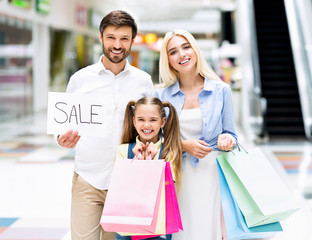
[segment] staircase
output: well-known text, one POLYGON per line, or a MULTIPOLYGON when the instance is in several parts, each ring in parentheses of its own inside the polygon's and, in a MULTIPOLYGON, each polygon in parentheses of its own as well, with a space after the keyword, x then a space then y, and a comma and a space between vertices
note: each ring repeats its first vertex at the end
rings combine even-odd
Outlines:
POLYGON ((296 76, 287 22, 285 8, 283 0, 254 0, 254 7, 259 61, 261 84, 263 97, 267 99, 267 111, 264 117, 265 125, 265 132, 270 138, 279 137, 305 137, 304 127, 296 76))

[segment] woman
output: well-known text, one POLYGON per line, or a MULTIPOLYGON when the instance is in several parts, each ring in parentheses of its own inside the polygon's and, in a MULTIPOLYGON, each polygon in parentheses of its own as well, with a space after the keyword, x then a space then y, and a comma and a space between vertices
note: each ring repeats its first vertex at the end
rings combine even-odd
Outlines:
POLYGON ((163 101, 170 101, 176 109, 179 116, 183 153, 183 168, 181 186, 178 197, 184 231, 173 235, 173 239, 184 240, 196 239, 207 240, 215 240, 222 239, 221 226, 221 204, 218 181, 216 157, 220 150, 229 151, 235 146, 237 137, 234 130, 234 121, 231 91, 228 85, 222 82, 206 63, 194 38, 190 33, 184 30, 176 30, 165 35, 160 54, 160 76, 163 83, 161 87, 156 89, 154 95, 163 101))

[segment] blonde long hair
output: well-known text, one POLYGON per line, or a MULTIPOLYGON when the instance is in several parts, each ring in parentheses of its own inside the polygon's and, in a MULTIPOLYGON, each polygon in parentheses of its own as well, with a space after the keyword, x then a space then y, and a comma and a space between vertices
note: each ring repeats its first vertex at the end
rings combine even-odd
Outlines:
POLYGON ((181 29, 178 29, 171 32, 167 32, 163 40, 162 46, 160 52, 160 60, 159 64, 160 78, 160 82, 163 82, 162 87, 170 86, 174 84, 178 81, 179 77, 179 73, 174 69, 170 66, 168 58, 167 47, 169 41, 175 36, 181 36, 185 38, 189 42, 197 57, 197 68, 196 70, 198 74, 205 78, 206 77, 213 80, 221 80, 218 76, 211 68, 206 62, 195 39, 192 34, 185 30, 181 29))
POLYGON ((157 107, 162 118, 166 117, 165 107, 169 107, 169 114, 165 125, 163 129, 164 133, 164 137, 163 150, 160 158, 170 162, 174 167, 173 171, 175 176, 176 184, 177 188, 179 188, 181 182, 182 162, 182 148, 180 136, 179 119, 176 111, 172 104, 166 101, 162 102, 158 98, 152 97, 144 97, 136 101, 130 101, 127 105, 125 112, 124 123, 123 131, 121 140, 121 144, 135 142, 138 135, 133 123, 133 117, 135 116, 135 112, 138 106, 143 105, 154 105, 157 107))

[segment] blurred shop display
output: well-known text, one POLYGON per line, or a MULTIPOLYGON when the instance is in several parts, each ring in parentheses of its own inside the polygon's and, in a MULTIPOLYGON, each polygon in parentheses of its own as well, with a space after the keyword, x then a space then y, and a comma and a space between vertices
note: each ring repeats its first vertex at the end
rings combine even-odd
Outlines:
MULTIPOLYGON (((50 12, 51 6, 51 1, 49 0, 35 0, 35 7, 37 12, 43 14, 47 14, 50 12)), ((32 5, 32 1, 30 0, 9 0, 9 3, 13 6, 14 6, 26 9, 31 9, 32 5)))
POLYGON ((102 53, 102 49, 99 40, 92 37, 87 36, 63 30, 51 29, 50 33, 51 35, 50 62, 50 87, 51 91, 65 91, 67 85, 70 77, 78 70, 97 61, 102 53))
POLYGON ((239 65, 239 57, 241 53, 241 49, 240 45, 236 44, 231 44, 227 41, 223 41, 220 47, 212 50, 212 54, 213 64, 215 67, 215 69, 218 74, 223 81, 227 83, 231 86, 232 90, 238 91, 240 88, 241 75, 239 65))
POLYGON ((39 13, 44 14, 48 14, 50 13, 51 5, 51 1, 49 0, 36 0, 36 11, 39 13))
POLYGON ((222 75, 220 76, 223 81, 230 85, 231 85, 232 77, 231 75, 234 67, 234 65, 230 59, 223 59, 220 64, 221 72, 222 70, 222 75))
POLYGON ((159 73, 158 69, 159 61, 159 50, 161 43, 162 38, 161 38, 155 33, 143 33, 139 32, 136 37, 130 56, 128 57, 128 61, 134 66, 139 68, 149 73, 151 76, 154 84, 159 84, 159 73))
POLYGON ((15 6, 23 8, 31 8, 31 2, 33 1, 29 0, 9 0, 9 3, 15 6))
POLYGON ((32 59, 33 53, 31 24, 32 23, 15 18, 6 16, 0 14, 0 91, 0 122, 6 121, 11 119, 23 117, 32 112, 32 70, 33 64, 32 59))
POLYGON ((234 116, 236 125, 240 125, 241 121, 242 110, 241 105, 241 92, 242 74, 239 60, 241 53, 241 46, 236 43, 235 29, 236 13, 235 9, 225 9, 221 11, 221 27, 219 39, 219 47, 212 50, 212 58, 216 71, 222 80, 226 83, 230 85, 232 92, 233 103, 234 109, 234 116))

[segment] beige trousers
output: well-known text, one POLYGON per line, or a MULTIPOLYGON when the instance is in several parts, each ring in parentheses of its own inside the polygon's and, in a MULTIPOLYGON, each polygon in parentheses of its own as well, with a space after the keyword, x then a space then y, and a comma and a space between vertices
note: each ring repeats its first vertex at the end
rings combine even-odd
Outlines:
POLYGON ((89 184, 81 177, 74 171, 72 190, 71 218, 71 232, 72 240, 115 240, 115 233, 108 232, 104 232, 100 224, 101 215, 105 201, 107 190, 100 190, 95 188, 89 184))

